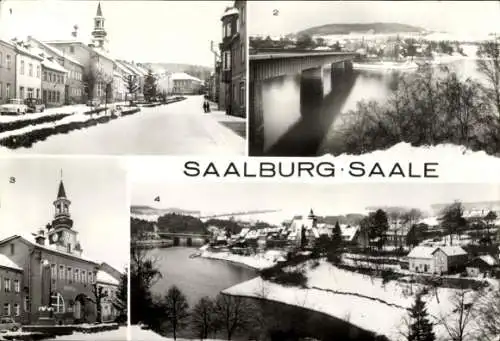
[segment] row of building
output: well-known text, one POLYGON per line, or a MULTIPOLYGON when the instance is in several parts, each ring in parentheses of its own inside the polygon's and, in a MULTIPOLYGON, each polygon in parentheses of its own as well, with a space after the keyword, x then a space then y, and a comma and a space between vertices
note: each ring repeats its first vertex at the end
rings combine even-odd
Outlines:
POLYGON ((71 218, 69 207, 71 203, 67 196, 62 180, 58 189, 57 198, 53 203, 55 210, 53 221, 45 227, 30 235, 14 235, 0 241, 0 305, 3 317, 11 317, 21 324, 60 324, 91 323, 97 321, 98 307, 99 303, 102 322, 112 322, 125 310, 127 303, 120 300, 118 295, 122 273, 106 263, 101 262, 85 257, 71 218), (99 301, 95 295, 98 291, 102 297, 99 301))
POLYGON ((212 101, 217 102, 220 110, 225 110, 227 114, 242 117, 246 117, 246 80, 247 60, 246 19, 247 15, 246 10, 246 1, 236 0, 233 6, 226 9, 221 19, 222 25, 222 41, 219 46, 218 50, 212 45, 212 51, 215 57, 215 70, 208 81, 209 95, 212 101))
MULTIPOLYGON (((97 99, 103 102, 121 101, 129 99, 131 92, 134 99, 139 99, 143 97, 144 81, 150 70, 143 65, 113 58, 107 49, 107 34, 104 23, 105 19, 99 2, 94 22, 91 43, 87 44, 81 41, 78 36, 78 27, 75 25, 71 40, 43 41, 31 36, 24 40, 0 38, 0 105, 12 98, 37 98, 41 100, 48 106, 56 106, 83 103, 91 99, 97 99), (131 91, 131 84, 135 85, 137 90, 131 91)), ((171 93, 174 86, 171 73, 165 71, 154 74, 159 92, 171 93)), ((0 2, 0 18, 2 10, 2 2, 0 2)))

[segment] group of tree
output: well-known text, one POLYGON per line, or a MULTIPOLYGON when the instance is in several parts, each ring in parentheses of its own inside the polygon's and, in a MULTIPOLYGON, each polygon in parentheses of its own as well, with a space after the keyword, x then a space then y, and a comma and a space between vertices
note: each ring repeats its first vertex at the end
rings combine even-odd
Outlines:
POLYGON ((370 212, 368 216, 363 219, 360 223, 360 230, 363 237, 367 242, 369 247, 371 248, 375 246, 380 249, 383 247, 386 242, 386 233, 389 228, 389 224, 387 214, 384 210, 378 209, 374 212, 370 212))
POLYGON ((156 100, 158 95, 160 92, 158 89, 157 80, 151 69, 150 70, 149 68, 148 73, 145 77, 144 82, 144 87, 143 91, 144 97, 147 102, 151 102, 156 100))
POLYGON ((339 222, 336 222, 332 232, 331 236, 324 234, 320 235, 316 241, 314 247, 314 252, 316 256, 326 256, 329 261, 335 264, 339 263, 342 250, 342 234, 339 222))
POLYGON ((246 299, 239 297, 220 294, 214 299, 207 297, 201 298, 192 309, 189 306, 186 297, 177 286, 172 286, 163 299, 162 306, 164 307, 165 327, 175 340, 178 336, 179 331, 183 330, 187 333, 192 334, 201 340, 209 338, 216 338, 219 333, 227 340, 231 340, 237 332, 243 332, 251 328, 255 317, 255 307, 246 299))

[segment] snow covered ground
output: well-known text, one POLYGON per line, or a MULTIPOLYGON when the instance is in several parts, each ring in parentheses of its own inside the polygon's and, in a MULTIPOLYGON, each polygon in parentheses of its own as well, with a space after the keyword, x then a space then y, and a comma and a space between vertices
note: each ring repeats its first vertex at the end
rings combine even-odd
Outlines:
POLYGON ((246 256, 233 254, 229 252, 213 252, 201 249, 202 250, 201 257, 220 260, 228 261, 245 265, 252 268, 261 270, 267 268, 274 266, 278 261, 281 258, 285 255, 285 252, 276 250, 269 250, 263 253, 256 254, 251 256, 246 256))
MULTIPOLYGON (((46 339, 46 341, 87 341, 85 340, 94 341, 124 341, 128 340, 128 334, 127 327, 121 327, 115 330, 107 331, 96 333, 86 333, 76 332, 70 335, 58 336, 52 339, 46 339)), ((28 334, 30 333, 16 332, 9 332, 8 335, 19 335, 28 334)), ((5 339, 0 336, 0 341, 5 339)), ((150 341, 145 339, 142 341, 150 341)))
MULTIPOLYGON (((139 327, 140 326, 134 325, 129 328, 131 329, 130 330, 131 340, 136 341, 169 341, 174 339, 170 338, 164 337, 150 330, 144 330, 139 327)), ((177 341, 185 341, 188 339, 183 339, 177 338, 177 341)), ((218 340, 209 339, 205 339, 205 341, 216 341, 218 340)))
MULTIPOLYGON (((306 290, 295 287, 287 287, 266 281, 259 277, 224 290, 228 294, 268 299, 325 313, 348 322, 364 329, 387 336, 391 340, 398 341, 406 339, 401 335, 405 330, 405 320, 408 315, 407 309, 413 304, 415 293, 420 289, 418 285, 392 281, 384 285, 381 279, 367 276, 337 268, 324 261, 314 268, 307 268, 308 283, 306 290)), ((439 288, 436 295, 433 291, 425 296, 429 313, 435 321, 444 317, 449 320, 454 318, 452 302, 451 297, 458 292, 452 289, 439 288)), ((435 329, 438 339, 444 341, 449 339, 444 328, 439 324, 435 329)))

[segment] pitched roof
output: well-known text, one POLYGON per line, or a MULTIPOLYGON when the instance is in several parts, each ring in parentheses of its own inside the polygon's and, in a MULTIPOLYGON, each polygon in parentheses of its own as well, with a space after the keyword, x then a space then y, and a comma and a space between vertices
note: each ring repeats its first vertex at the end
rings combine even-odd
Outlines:
POLYGON ((10 259, 10 258, 3 254, 0 254, 0 267, 8 268, 16 270, 22 270, 20 271, 24 270, 20 267, 10 259))
POLYGON ((63 58, 71 62, 80 66, 84 66, 82 64, 75 59, 67 55, 66 55, 60 50, 54 47, 53 47, 46 43, 36 39, 29 35, 28 40, 31 40, 37 43, 45 49, 51 52, 61 58, 63 58))
POLYGON ((407 257, 410 258, 432 258, 433 253, 436 249, 436 247, 421 246, 417 246, 411 250, 407 257))
POLYGON ((439 250, 439 249, 443 251, 447 256, 454 256, 463 255, 467 255, 467 253, 462 247, 458 246, 440 246, 442 247, 437 247, 437 248, 433 253, 439 250))
POLYGON ((57 197, 58 198, 66 198, 66 195, 64 185, 62 180, 61 179, 59 186, 57 197))
POLYGON ((172 80, 191 80, 199 82, 204 82, 200 79, 183 72, 178 72, 180 73, 173 73, 171 77, 172 80))
POLYGON ((113 277, 113 276, 106 272, 102 270, 99 270, 97 273, 96 277, 96 281, 100 283, 109 284, 117 286, 119 285, 119 280, 113 277))
POLYGON ((57 249, 49 245, 43 245, 36 243, 34 235, 24 234, 17 234, 19 235, 14 235, 4 239, 0 241, 0 245, 11 241, 20 238, 26 243, 39 248, 52 252, 69 257, 76 258, 76 259, 97 265, 100 264, 95 261, 82 255, 78 255, 65 252, 57 249))

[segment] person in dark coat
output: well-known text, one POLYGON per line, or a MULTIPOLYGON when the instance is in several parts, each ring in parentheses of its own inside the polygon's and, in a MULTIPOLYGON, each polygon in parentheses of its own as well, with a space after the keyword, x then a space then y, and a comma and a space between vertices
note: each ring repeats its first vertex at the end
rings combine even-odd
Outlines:
POLYGON ((203 103, 203 109, 206 114, 207 112, 207 103, 205 100, 203 103))

